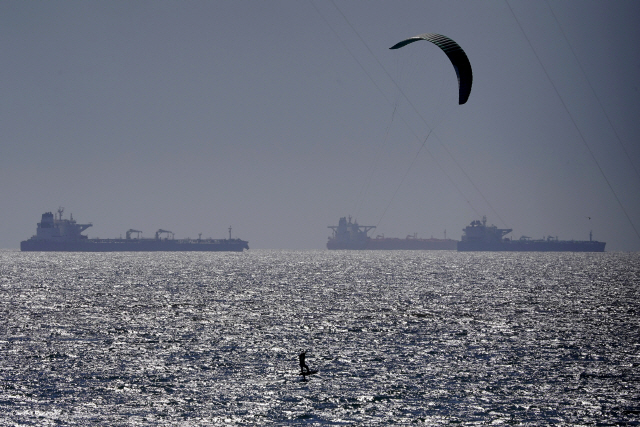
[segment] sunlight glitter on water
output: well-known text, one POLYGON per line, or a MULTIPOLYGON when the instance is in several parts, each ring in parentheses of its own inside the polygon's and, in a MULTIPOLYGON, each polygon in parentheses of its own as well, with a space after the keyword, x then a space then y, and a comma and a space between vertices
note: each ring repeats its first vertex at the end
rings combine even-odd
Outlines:
POLYGON ((0 252, 1 331, 0 338, 0 424, 196 425, 373 424, 521 423, 529 425, 611 423, 633 423, 640 415, 638 371, 640 257, 636 254, 463 254, 452 252, 391 252, 255 251, 241 254, 75 254, 0 252), (320 372, 305 382, 298 374, 297 355, 301 349, 308 349, 308 363, 320 372))

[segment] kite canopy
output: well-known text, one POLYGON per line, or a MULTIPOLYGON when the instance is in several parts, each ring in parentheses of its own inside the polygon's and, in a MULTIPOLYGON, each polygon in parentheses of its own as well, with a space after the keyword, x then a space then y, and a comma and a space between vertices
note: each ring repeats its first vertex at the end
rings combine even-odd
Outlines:
POLYGON ((463 49, 453 40, 443 35, 431 33, 426 33, 402 41, 394 45, 389 49, 397 49, 419 40, 425 40, 434 44, 444 51, 449 58, 457 74, 459 89, 459 104, 461 105, 467 102, 469 96, 471 91, 473 77, 470 63, 463 49))

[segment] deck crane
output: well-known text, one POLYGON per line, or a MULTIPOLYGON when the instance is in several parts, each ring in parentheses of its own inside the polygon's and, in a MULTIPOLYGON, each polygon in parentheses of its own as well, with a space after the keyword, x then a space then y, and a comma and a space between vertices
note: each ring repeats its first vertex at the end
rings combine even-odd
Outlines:
POLYGON ((155 236, 156 240, 160 239, 160 234, 163 233, 170 235, 170 238, 173 239, 174 237, 174 233, 170 231, 161 229, 159 229, 155 234, 155 236))
POLYGON ((137 233, 136 239, 140 239, 140 234, 141 236, 142 231, 133 229, 129 229, 126 233, 126 239, 129 240, 131 239, 131 234, 136 233, 137 233))

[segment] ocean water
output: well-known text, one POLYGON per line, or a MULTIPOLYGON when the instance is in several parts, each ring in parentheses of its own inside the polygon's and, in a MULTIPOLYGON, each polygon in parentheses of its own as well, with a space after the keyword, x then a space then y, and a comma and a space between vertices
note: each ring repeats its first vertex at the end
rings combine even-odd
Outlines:
POLYGON ((468 253, 425 251, 251 251, 243 253, 109 253, 105 254, 0 252, 0 425, 102 425, 107 426, 312 425, 640 425, 640 253, 468 253), (306 348, 308 366, 319 371, 305 382, 299 372, 297 353, 306 348))

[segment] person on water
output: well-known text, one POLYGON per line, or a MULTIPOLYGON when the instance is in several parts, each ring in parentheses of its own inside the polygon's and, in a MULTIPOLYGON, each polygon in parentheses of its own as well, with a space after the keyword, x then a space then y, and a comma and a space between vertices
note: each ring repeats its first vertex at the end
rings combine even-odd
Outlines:
POLYGON ((310 370, 308 366, 307 366, 305 362, 306 354, 306 350, 303 350, 299 355, 299 361, 301 370, 301 374, 310 373, 310 370), (306 368, 306 373, 305 371, 306 368))

